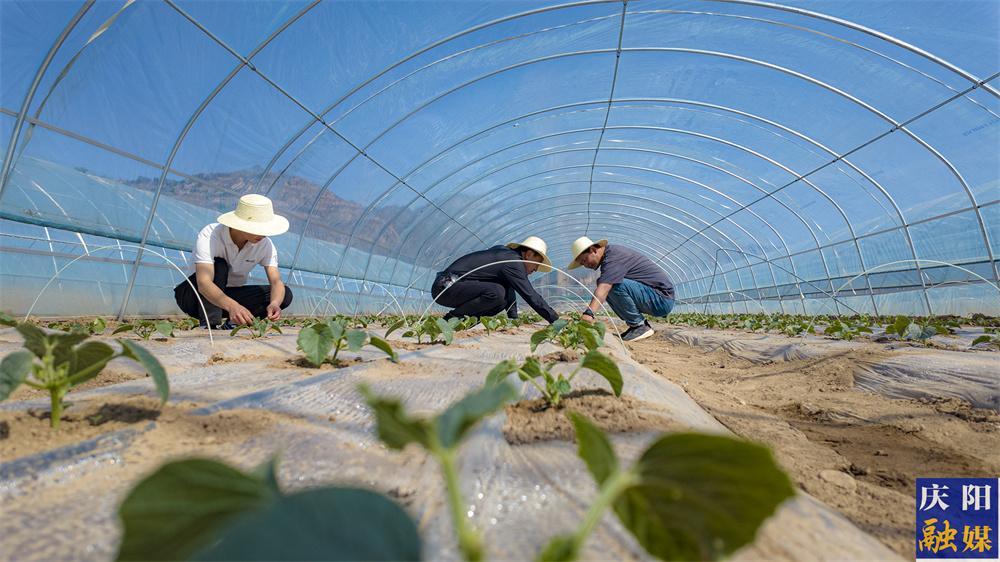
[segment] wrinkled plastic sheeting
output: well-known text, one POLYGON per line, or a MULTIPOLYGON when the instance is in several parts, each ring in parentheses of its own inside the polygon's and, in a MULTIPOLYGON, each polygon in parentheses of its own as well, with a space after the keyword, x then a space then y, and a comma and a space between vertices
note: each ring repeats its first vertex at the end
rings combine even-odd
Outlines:
POLYGON ((992 409, 1000 413, 1000 357, 991 352, 967 353, 917 349, 901 349, 893 356, 876 362, 860 361, 861 369, 855 373, 855 383, 861 388, 896 398, 919 398, 956 397, 967 401, 975 407, 992 409))
MULTIPOLYGON (((955 351, 931 348, 907 347, 892 348, 884 347, 889 356, 874 360, 858 359, 859 368, 854 374, 856 385, 863 389, 895 398, 957 398, 967 401, 975 407, 1000 410, 1000 355, 989 351, 955 351)), ((771 362, 811 359, 862 349, 867 343, 825 339, 814 336, 795 338, 769 334, 739 333, 689 328, 680 329, 664 328, 664 337, 670 341, 700 347, 710 351, 723 350, 733 356, 760 364, 771 362)), ((961 332, 954 338, 939 337, 935 340, 961 346, 971 344, 976 332, 961 332)))
MULTIPOLYGON (((266 435, 258 435, 234 446, 212 448, 212 453, 247 469, 278 452, 281 459, 279 481, 287 491, 335 483, 369 486, 397 498, 418 521, 425 543, 424 558, 435 560, 458 560, 439 469, 421 450, 411 447, 402 452, 389 451, 375 438, 372 418, 355 387, 364 381, 378 393, 400 397, 411 412, 437 412, 482 384, 490 367, 498 360, 527 352, 525 338, 496 335, 489 338, 461 341, 466 347, 436 347, 406 355, 403 364, 367 363, 227 399, 205 408, 204 413, 237 408, 254 408, 287 413, 309 421, 301 424, 282 424, 266 435)), ((575 529, 598 492, 572 442, 556 441, 510 446, 501 435, 502 413, 481 423, 462 446, 460 479, 470 523, 483 531, 490 559, 531 560, 552 536, 575 529)), ((29 560, 110 558, 120 537, 114 513, 130 482, 138 475, 129 454, 130 440, 124 439, 91 455, 60 459, 28 476, 4 482, 0 490, 5 512, 0 524, 5 559, 29 560), (38 521, 46 521, 46 539, 37 540, 38 521)), ((755 543, 738 552, 735 559, 823 560, 896 557, 893 553, 826 506, 800 492, 763 527, 755 543)), ((622 348, 614 350, 625 378, 625 392, 651 404, 661 414, 697 431, 726 432, 725 428, 692 401, 683 390, 626 358, 622 348)), ((610 512, 588 541, 583 559, 645 559, 649 558, 610 512)), ((623 462, 631 463, 656 434, 616 434, 612 438, 623 462)), ((607 387, 603 379, 582 375, 580 386, 607 387)))

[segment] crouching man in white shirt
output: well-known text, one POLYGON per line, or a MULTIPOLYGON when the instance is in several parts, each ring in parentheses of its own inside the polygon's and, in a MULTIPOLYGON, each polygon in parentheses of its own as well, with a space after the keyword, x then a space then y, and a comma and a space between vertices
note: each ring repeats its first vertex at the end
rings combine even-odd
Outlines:
POLYGON ((200 320, 203 327, 209 325, 230 328, 234 325, 249 324, 256 317, 277 320, 292 301, 292 291, 283 284, 278 267, 277 251, 269 237, 285 233, 289 227, 287 218, 274 214, 272 203, 267 197, 250 193, 241 197, 236 210, 219 216, 218 222, 207 225, 199 233, 194 250, 195 273, 188 278, 201 295, 208 317, 204 317, 195 291, 186 280, 174 288, 176 303, 185 313, 200 320), (249 273, 257 265, 264 267, 270 285, 245 285, 249 273), (223 325, 223 317, 229 319, 223 325))

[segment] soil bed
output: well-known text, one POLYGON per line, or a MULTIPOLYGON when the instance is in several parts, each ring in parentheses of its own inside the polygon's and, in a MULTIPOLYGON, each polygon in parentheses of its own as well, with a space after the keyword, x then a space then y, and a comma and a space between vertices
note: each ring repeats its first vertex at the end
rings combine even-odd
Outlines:
POLYGON ((649 406, 642 401, 627 395, 618 398, 603 389, 576 390, 563 397, 558 408, 548 407, 544 399, 523 400, 505 407, 506 419, 502 430, 507 443, 519 444, 551 440, 574 440, 575 432, 571 423, 566 415, 567 411, 575 411, 584 415, 605 431, 614 433, 677 430, 680 426, 668 419, 648 412, 649 406))
MULTIPOLYGON (((70 403, 65 410, 58 430, 50 429, 48 408, 16 411, 0 411, 0 458, 5 462, 82 441, 128 427, 142 428, 150 422, 156 421, 156 427, 142 436, 142 441, 154 449, 216 444, 244 439, 250 435, 261 433, 279 418, 287 417, 259 410, 230 410, 203 416, 192 415, 191 411, 202 405, 192 402, 161 405, 157 399, 141 396, 124 396, 110 395, 91 400, 70 403)), ((138 449, 132 446, 131 450, 134 454, 138 449)))
POLYGON ((555 362, 576 362, 580 360, 580 353, 575 350, 562 350, 543 355, 539 359, 542 363, 555 362))
POLYGON ((662 333, 672 329, 661 324, 655 337, 629 345, 633 358, 662 376, 682 386, 695 401, 736 434, 771 446, 778 460, 800 487, 837 510, 905 558, 914 558, 913 525, 915 478, 920 477, 995 477, 1000 471, 1000 416, 993 410, 977 409, 958 399, 895 399, 856 388, 853 377, 862 364, 890 357, 894 352, 876 344, 857 344, 856 348, 807 359, 757 363, 734 356, 722 349, 714 350, 669 341, 662 333))

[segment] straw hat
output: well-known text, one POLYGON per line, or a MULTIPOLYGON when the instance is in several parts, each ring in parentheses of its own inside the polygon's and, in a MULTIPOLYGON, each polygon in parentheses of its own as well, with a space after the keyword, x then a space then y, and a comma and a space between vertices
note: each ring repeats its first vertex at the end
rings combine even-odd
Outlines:
POLYGON ((570 270, 580 267, 580 265, 576 260, 582 253, 595 244, 605 248, 609 242, 605 239, 601 239, 595 243, 588 236, 583 236, 576 239, 571 246, 571 254, 574 258, 566 268, 570 270))
POLYGON ((236 210, 219 216, 217 222, 237 230, 260 236, 272 236, 284 233, 290 228, 287 218, 274 214, 271 200, 264 196, 256 194, 249 194, 240 197, 236 210))
POLYGON ((523 247, 534 251, 543 257, 543 262, 538 267, 538 272, 545 273, 552 271, 551 262, 547 255, 547 244, 541 238, 534 236, 529 236, 522 243, 513 242, 506 244, 508 248, 516 250, 523 247))

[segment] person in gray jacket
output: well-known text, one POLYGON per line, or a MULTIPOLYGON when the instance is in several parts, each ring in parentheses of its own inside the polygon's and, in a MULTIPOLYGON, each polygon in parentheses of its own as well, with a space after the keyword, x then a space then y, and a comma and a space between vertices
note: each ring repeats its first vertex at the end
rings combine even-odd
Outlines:
POLYGON ((571 247, 571 254, 575 258, 566 268, 571 270, 581 266, 591 269, 601 269, 594 295, 587 309, 583 311, 583 319, 589 322, 595 322, 595 312, 605 302, 629 327, 621 336, 624 341, 637 341, 652 336, 654 331, 642 314, 660 317, 668 315, 674 306, 675 296, 673 284, 665 272, 647 257, 625 246, 608 244, 604 239, 595 242, 585 236, 574 241, 571 247))

